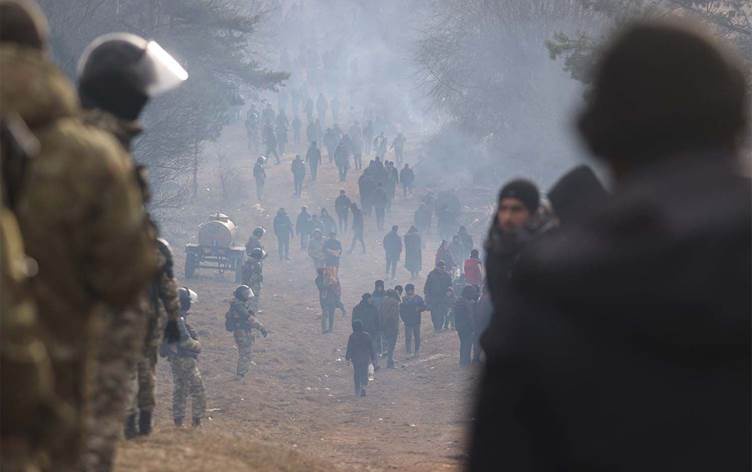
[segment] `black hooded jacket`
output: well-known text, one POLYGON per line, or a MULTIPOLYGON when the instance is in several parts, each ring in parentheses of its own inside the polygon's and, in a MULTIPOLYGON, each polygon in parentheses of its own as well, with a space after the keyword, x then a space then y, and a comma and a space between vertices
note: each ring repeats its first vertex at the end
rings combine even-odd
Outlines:
POLYGON ((750 336, 752 235, 750 183, 726 160, 708 158, 661 164, 625 182, 606 205, 580 224, 561 227, 527 248, 518 261, 510 284, 490 282, 497 313, 482 342, 489 361, 479 391, 469 470, 552 471, 556 470, 689 471, 750 471, 750 336))

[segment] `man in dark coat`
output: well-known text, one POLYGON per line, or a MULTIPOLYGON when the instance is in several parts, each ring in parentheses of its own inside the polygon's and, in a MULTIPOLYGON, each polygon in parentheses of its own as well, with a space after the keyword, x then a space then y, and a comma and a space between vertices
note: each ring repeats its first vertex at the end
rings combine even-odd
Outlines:
POLYGON ((403 247, 401 238, 398 233, 398 226, 395 225, 387 235, 383 238, 383 246, 385 251, 386 265, 386 275, 391 277, 393 280, 395 277, 397 265, 400 259, 403 247))
POLYGON ((321 160, 321 153, 317 145, 316 141, 312 141, 307 151, 306 156, 306 161, 309 165, 311 176, 311 180, 315 181, 317 177, 317 172, 319 164, 321 160))
POLYGON ((407 197, 408 194, 412 194, 415 177, 413 169, 409 167, 406 163, 403 168, 400 172, 399 179, 401 185, 403 189, 403 196, 407 197))
MULTIPOLYGON (((352 315, 353 322, 357 321, 361 322, 364 330, 370 334, 371 348, 374 354, 380 350, 377 348, 376 335, 380 332, 379 321, 379 314, 378 310, 371 300, 371 294, 366 293, 362 295, 361 301, 353 308, 352 315)), ((379 368, 378 358, 374 357, 373 364, 375 369, 379 368)))
POLYGON ((470 285, 466 285, 462 290, 461 296, 454 305, 453 310, 455 328, 459 337, 460 343, 460 356, 459 363, 460 367, 465 367, 470 366, 473 343, 475 338, 477 301, 477 287, 470 285))
POLYGON ((349 138, 345 135, 340 141, 335 150, 335 163, 338 169, 340 182, 345 182, 350 165, 349 163, 351 151, 349 138))
POLYGON ((284 208, 280 208, 274 218, 273 225, 274 232, 278 242, 278 252, 280 260, 289 260, 289 250, 290 240, 294 234, 293 225, 284 208))
MULTIPOLYGON (((741 173, 739 144, 748 127, 748 94, 742 66, 702 34, 670 22, 637 22, 623 30, 602 55, 586 109, 579 119, 579 130, 592 152, 613 170, 617 185, 613 197, 592 213, 541 238, 523 251, 508 284, 488 281, 497 313, 483 339, 488 364, 479 392, 468 470, 617 470, 750 471, 750 339, 752 234, 750 180, 741 173)), ((492 254, 489 265, 498 263, 492 254)))
POLYGON ((394 368, 394 351, 399 333, 399 315, 400 295, 393 289, 388 289, 379 309, 379 325, 381 329, 382 339, 382 344, 387 360, 387 368, 394 368))
POLYGON ((372 347, 371 338, 368 332, 364 331, 361 320, 353 320, 352 323, 353 332, 349 338, 346 353, 346 360, 351 361, 354 369, 354 387, 356 396, 366 397, 366 387, 368 383, 368 367, 371 362, 376 362, 376 357, 372 347))
POLYGON ((428 305, 431 311, 431 317, 435 332, 441 331, 450 306, 447 296, 447 290, 452 287, 452 279, 450 274, 446 272, 446 264, 442 261, 438 261, 435 269, 430 272, 426 280, 424 288, 424 294, 428 305))
POLYGON ((356 203, 351 203, 351 210, 353 214, 352 222, 353 238, 349 253, 352 253, 355 247, 356 242, 360 242, 362 249, 364 255, 366 251, 364 240, 364 218, 363 213, 358 207, 356 203))
POLYGON ((405 338, 406 352, 409 354, 413 353, 413 339, 414 341, 414 350, 416 357, 419 353, 421 340, 421 332, 420 332, 422 312, 430 310, 423 299, 415 293, 415 288, 413 284, 407 284, 405 287, 405 295, 400 306, 400 315, 405 327, 405 338))
POLYGON ((375 191, 376 182, 368 175, 364 172, 358 180, 358 183, 361 205, 364 215, 370 217, 373 206, 373 195, 375 191))
POLYGON ((312 231, 311 224, 311 216, 306 207, 302 207, 300 212, 296 220, 295 231, 300 239, 300 245, 301 249, 306 249, 308 245, 308 241, 310 237, 312 231))
POLYGON ((323 245, 325 267, 338 268, 340 263, 340 259, 342 252, 342 245, 336 238, 336 233, 330 232, 327 239, 323 245))
POLYGON ((344 233, 347 229, 348 221, 348 216, 350 211, 350 207, 352 203, 350 199, 346 194, 345 190, 340 190, 340 194, 335 200, 335 211, 338 217, 338 222, 340 231, 344 233))
POLYGON ((294 193, 296 197, 300 197, 302 193, 303 182, 305 177, 306 171, 305 165, 299 155, 296 156, 291 165, 291 171, 293 175, 294 183, 294 193))
POLYGON ((405 267, 411 274, 411 278, 416 278, 419 274, 422 268, 422 244, 420 236, 415 226, 411 226, 408 232, 404 237, 405 257, 405 267))
POLYGON ((383 230, 384 223, 385 213, 388 203, 388 197, 383 185, 379 183, 373 193, 373 204, 376 216, 377 230, 383 230))

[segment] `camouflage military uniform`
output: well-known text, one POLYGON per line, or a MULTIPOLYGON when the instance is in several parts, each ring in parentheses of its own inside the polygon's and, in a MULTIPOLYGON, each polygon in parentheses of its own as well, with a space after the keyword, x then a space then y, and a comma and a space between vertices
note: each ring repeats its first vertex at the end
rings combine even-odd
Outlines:
POLYGON ((81 123, 75 92, 61 72, 40 51, 4 44, 0 49, 0 100, 5 112, 17 112, 24 120, 41 143, 39 155, 30 162, 27 177, 30 184, 21 194, 17 207, 17 217, 29 254, 38 262, 39 272, 29 286, 36 303, 55 378, 55 393, 74 410, 75 421, 70 431, 55 436, 49 452, 56 471, 79 470, 89 378, 88 373, 93 355, 92 341, 99 336, 102 307, 107 306, 119 311, 132 304, 154 273, 155 263, 145 228, 145 215, 131 160, 111 136, 81 123))
POLYGON ((45 346, 41 341, 41 334, 33 303, 28 297, 25 286, 28 272, 20 234, 14 215, 4 207, 0 207, 0 396, 0 451, 0 471, 32 471, 49 469, 50 463, 45 447, 59 432, 66 433, 65 428, 70 427, 70 411, 55 397, 51 365, 45 346))
POLYGON ((248 285, 251 289, 255 296, 249 300, 249 306, 252 311, 258 312, 260 304, 260 298, 263 281, 263 265, 262 261, 254 259, 249 259, 246 263, 244 270, 243 284, 248 285))
POLYGON ((177 291, 177 285, 173 276, 171 256, 158 250, 157 255, 161 269, 156 279, 149 288, 149 309, 147 313, 147 323, 145 341, 142 352, 137 362, 136 368, 132 376, 134 385, 133 390, 134 394, 127 414, 134 415, 140 410, 142 416, 139 428, 141 434, 148 433, 143 429, 150 428, 150 416, 155 406, 156 366, 159 347, 162 341, 165 324, 167 319, 179 319, 180 313, 177 291), (147 425, 144 420, 149 420, 147 425))
POLYGON ((194 426, 204 416, 206 403, 204 383, 197 365, 197 359, 201 349, 197 334, 182 317, 179 322, 181 337, 177 347, 171 351, 168 356, 173 376, 173 415, 176 425, 181 426, 186 413, 187 398, 190 396, 192 400, 192 416, 194 426))
MULTIPOLYGON (((118 441, 122 435, 124 420, 136 397, 138 365, 143 357, 144 347, 152 321, 157 322, 158 313, 151 304, 149 287, 136 297, 137 303, 131 308, 119 311, 108 308, 104 319, 103 334, 97 340, 97 354, 90 397, 90 413, 87 417, 87 434, 85 438, 85 470, 93 472, 112 470, 118 441)), ((142 131, 137 122, 127 122, 101 110, 87 110, 83 115, 84 122, 108 133, 119 141, 124 151, 130 147, 130 142, 142 131)), ((149 243, 158 267, 161 267, 157 247, 157 228, 146 215, 146 225, 149 243)), ((158 268, 157 275, 146 280, 156 280, 161 272, 158 268)), ((144 200, 142 187, 142 206, 144 200)))
POLYGON ((243 377, 248 372, 252 356, 252 347, 254 339, 252 332, 253 329, 258 329, 265 337, 267 332, 263 325, 253 316, 253 312, 250 308, 249 303, 236 299, 231 302, 230 311, 226 314, 229 321, 229 326, 232 330, 238 351, 238 360, 236 373, 238 377, 243 377))

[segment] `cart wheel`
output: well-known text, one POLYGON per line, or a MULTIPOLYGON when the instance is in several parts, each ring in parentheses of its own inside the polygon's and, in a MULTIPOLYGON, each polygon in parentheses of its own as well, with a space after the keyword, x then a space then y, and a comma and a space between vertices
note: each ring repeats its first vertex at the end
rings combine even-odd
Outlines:
POLYGON ((188 279, 193 278, 196 267, 196 263, 195 258, 194 256, 189 254, 186 258, 185 267, 185 277, 188 279))

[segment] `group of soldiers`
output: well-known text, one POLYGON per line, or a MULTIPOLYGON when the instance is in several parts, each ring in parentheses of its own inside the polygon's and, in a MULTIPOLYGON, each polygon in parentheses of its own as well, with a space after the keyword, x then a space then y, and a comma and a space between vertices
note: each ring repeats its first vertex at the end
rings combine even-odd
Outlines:
POLYGON ((199 392, 200 374, 184 360, 186 352, 196 352, 200 348, 184 318, 190 305, 186 288, 179 291, 173 275, 171 250, 145 209, 150 197, 146 171, 130 157, 131 142, 142 130, 138 117, 153 95, 178 87, 189 75, 157 43, 129 34, 111 34, 95 39, 82 54, 75 88, 49 58, 48 29, 43 12, 32 0, 1 0, 0 5, 0 108, 3 125, 2 167, 3 219, 3 254, 2 373, 19 377, 3 379, 2 424, 2 470, 111 471, 118 438, 150 434, 154 405, 155 368, 162 341, 168 343, 164 353, 172 361, 177 390, 199 392))

